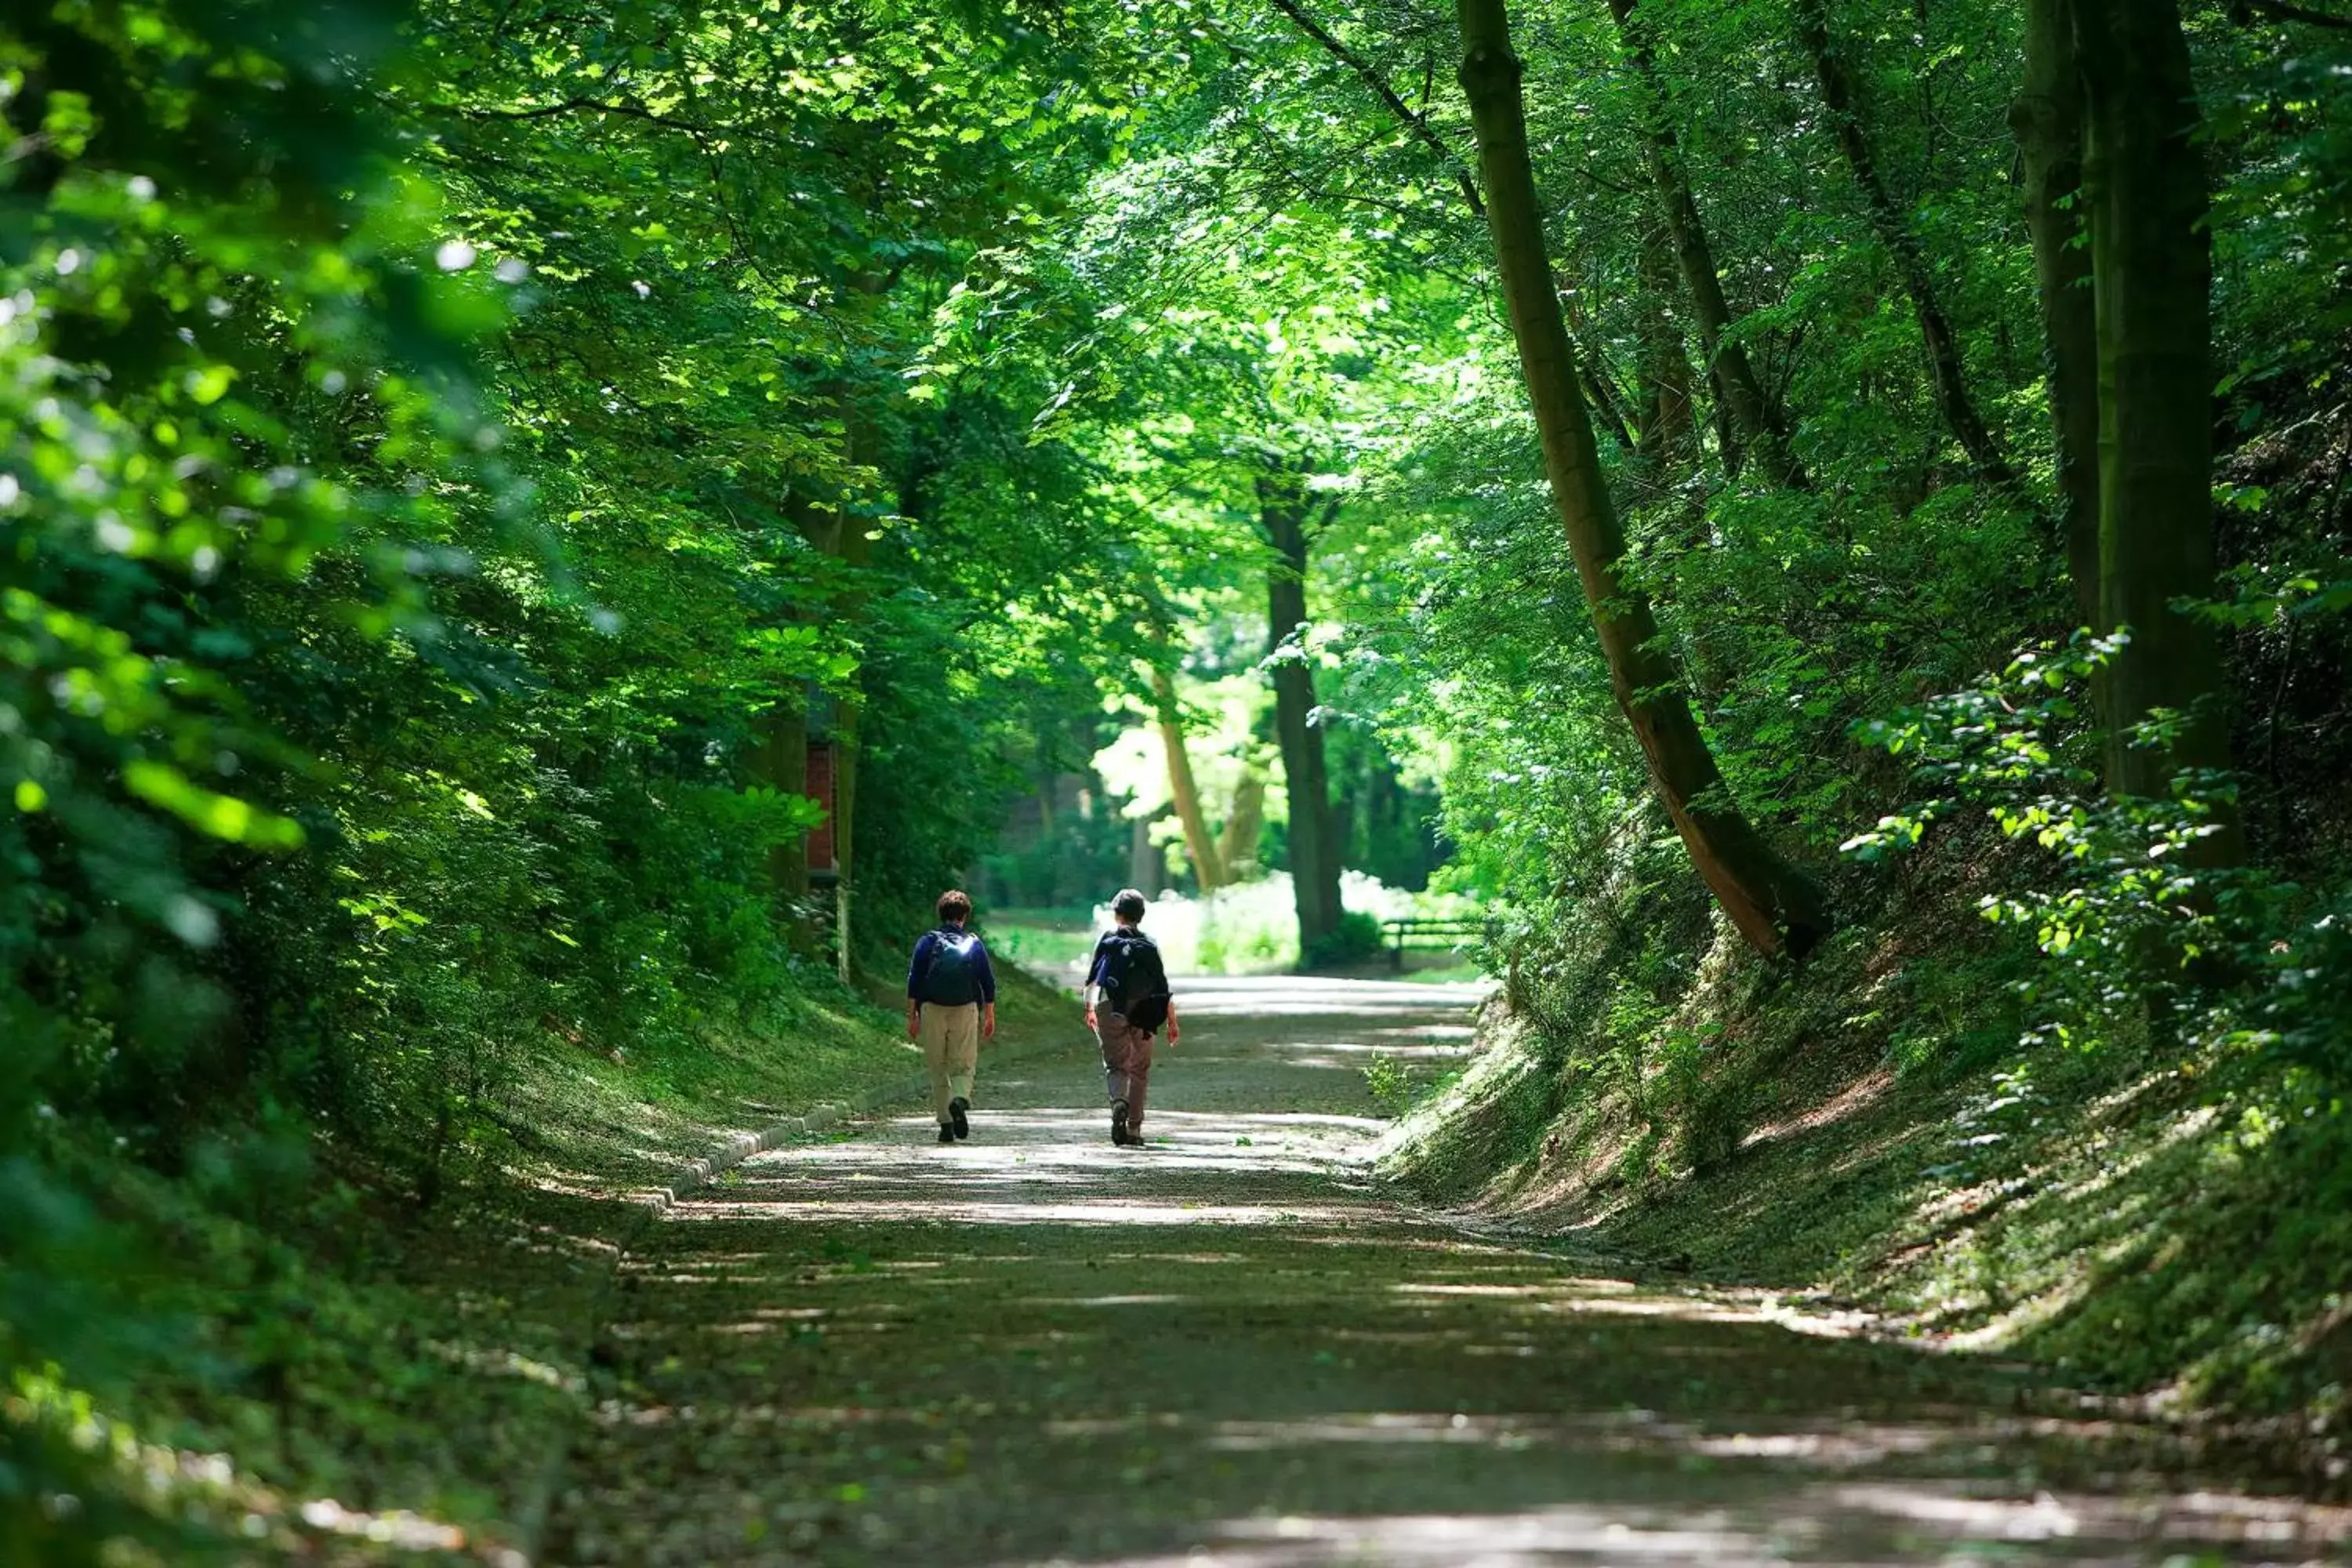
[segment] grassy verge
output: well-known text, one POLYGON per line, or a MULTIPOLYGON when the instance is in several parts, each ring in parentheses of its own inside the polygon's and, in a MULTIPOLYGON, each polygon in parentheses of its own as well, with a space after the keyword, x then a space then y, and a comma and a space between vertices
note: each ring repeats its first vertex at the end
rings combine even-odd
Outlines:
POLYGON ((877 983, 859 995, 834 989, 779 1000, 755 1027, 719 1026, 692 1040, 623 1055, 556 1039, 505 1094, 502 1114, 517 1173, 528 1177, 536 1164, 573 1164, 588 1160, 604 1179, 666 1177, 687 1159, 725 1147, 729 1134, 761 1129, 822 1103, 847 1101, 919 1073, 921 1058, 904 1035, 900 1017, 877 983))
POLYGON ((1058 977, 1064 970, 1089 957, 1099 932, 1088 910, 1010 909, 990 912, 980 926, 992 953, 1035 973, 1058 977))
MULTIPOLYGON (((283 1558, 328 1563, 507 1562, 589 1388, 604 1290, 621 1250, 651 1213, 642 1200, 691 1158, 816 1105, 912 1089, 921 1072, 889 984, 877 978, 864 995, 827 990, 780 1002, 753 1026, 712 1027, 697 1037, 621 1056, 551 1029, 488 1109, 484 1133, 429 1207, 419 1204, 412 1173, 324 1141, 307 1143, 256 1127, 226 1131, 201 1149, 194 1170, 162 1173, 60 1137, 57 1167, 90 1203, 77 1259, 42 1310, 70 1315, 82 1290, 100 1329, 68 1368, 16 1368, 0 1398, 0 1470, 79 1477, 68 1500, 0 1514, 0 1558, 53 1565, 173 1563, 283 1558)), ((1000 987, 1000 1047, 1019 1048, 1072 1026, 1066 998, 1007 965, 1000 987)))
POLYGON ((1489 1005, 1471 1068, 1399 1126, 1383 1166, 1392 1180, 1519 1231, 1570 1240, 1633 1262, 1867 1310, 1875 1329, 1945 1351, 2023 1356, 2068 1383, 2224 1426, 2311 1486, 2343 1491, 2352 1443, 2352 1130, 2345 1114, 2293 1086, 2144 1044, 2090 1053, 2019 1049, 2012 986, 2021 957, 1949 899, 1926 897, 1880 923, 1846 931, 1796 976, 1770 973, 1703 921, 1680 929, 1675 964, 1645 947, 1549 990, 1528 984, 1489 1005))

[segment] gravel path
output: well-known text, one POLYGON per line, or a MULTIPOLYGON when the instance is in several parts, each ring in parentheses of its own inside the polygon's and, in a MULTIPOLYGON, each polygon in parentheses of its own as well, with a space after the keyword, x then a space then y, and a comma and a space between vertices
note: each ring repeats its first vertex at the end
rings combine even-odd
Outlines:
POLYGON ((1372 1055, 1443 1057, 1466 1045, 1468 991, 1380 983, 1260 981, 1186 984, 1184 1044, 1156 1068, 1148 1151, 1111 1148, 1097 1067, 1073 1020, 1072 1049, 994 1068, 984 1054, 972 1141, 941 1149, 925 1116, 876 1121, 758 1160, 673 1215, 626 1265, 598 1418, 573 1458, 548 1555, 578 1567, 779 1563, 1349 1564, 2296 1563, 2336 1560, 2343 1515, 2163 1480, 2145 1433, 2049 1415, 2013 1370, 1791 1331, 1738 1292, 1661 1289, 1577 1272, 1560 1258, 1465 1236, 1371 1191, 1361 1163, 1374 1135, 1360 1069, 1372 1055))

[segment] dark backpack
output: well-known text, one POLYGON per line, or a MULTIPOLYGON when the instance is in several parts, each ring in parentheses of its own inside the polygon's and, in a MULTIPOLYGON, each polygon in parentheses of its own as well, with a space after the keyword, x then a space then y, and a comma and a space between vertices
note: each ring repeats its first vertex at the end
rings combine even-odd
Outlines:
POLYGON ((929 963, 919 982, 919 1001, 935 1005, 962 1005, 979 1001, 977 973, 978 937, 967 931, 943 928, 931 933, 933 944, 929 963))
POLYGON ((1130 1027, 1155 1032, 1167 1018, 1171 1003, 1170 988, 1160 953, 1151 939, 1139 931, 1116 931, 1106 937, 1095 981, 1103 987, 1111 1010, 1125 1019, 1130 1027))

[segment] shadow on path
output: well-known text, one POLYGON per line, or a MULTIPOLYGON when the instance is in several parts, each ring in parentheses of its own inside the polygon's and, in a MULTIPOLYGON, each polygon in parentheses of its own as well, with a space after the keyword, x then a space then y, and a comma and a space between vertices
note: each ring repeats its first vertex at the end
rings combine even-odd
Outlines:
POLYGON ((1150 1150, 1111 1148, 1095 1067, 1073 1021, 1073 1050, 982 1078, 972 1142, 940 1148, 926 1117, 868 1122, 840 1141, 775 1152, 674 1214, 625 1270, 622 1317, 607 1330, 614 1373, 562 1502, 552 1557, 573 1564, 868 1563, 1306 1564, 2235 1563, 2323 1562, 2352 1529, 2344 1514, 2168 1479, 2157 1436, 2115 1424, 2031 1415, 2020 1375, 1982 1363, 1795 1333, 1739 1298, 1567 1274, 1559 1258, 1477 1241, 1388 1204, 1365 1183, 1361 1161, 1374 1134, 1360 1071, 1370 1053, 1449 1055, 1465 1047, 1469 989, 1339 980, 1190 984, 1184 1042, 1155 1068, 1150 1150))

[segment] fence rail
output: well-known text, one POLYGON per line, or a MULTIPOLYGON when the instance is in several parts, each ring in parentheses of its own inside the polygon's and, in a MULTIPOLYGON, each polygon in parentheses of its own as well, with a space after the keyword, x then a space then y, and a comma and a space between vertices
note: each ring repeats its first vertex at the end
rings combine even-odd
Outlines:
POLYGON ((1485 930, 1484 922, 1475 919, 1420 917, 1392 919, 1382 922, 1392 968, 1402 973, 1407 948, 1459 947, 1464 937, 1478 937, 1485 930))

